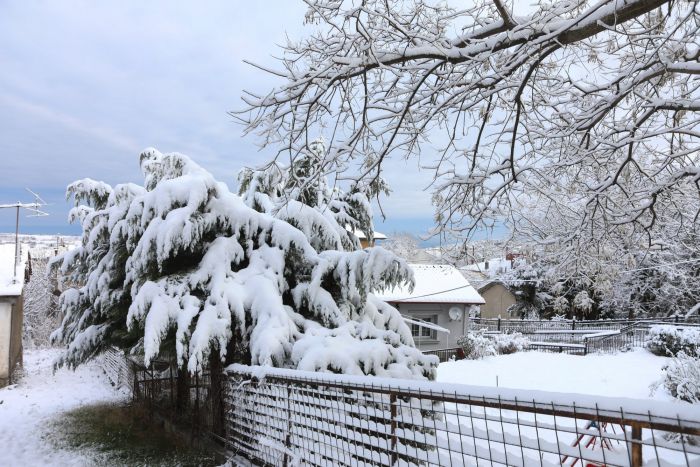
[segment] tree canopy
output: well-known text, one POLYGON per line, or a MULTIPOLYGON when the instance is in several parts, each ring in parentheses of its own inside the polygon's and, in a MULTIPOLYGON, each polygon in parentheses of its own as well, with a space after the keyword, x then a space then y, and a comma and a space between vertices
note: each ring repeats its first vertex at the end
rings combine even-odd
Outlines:
POLYGON ((283 45, 277 68, 259 66, 281 81, 273 90, 246 92, 244 108, 234 113, 262 142, 295 159, 314 136, 324 134, 330 148, 317 175, 332 169, 354 184, 379 179, 388 157, 421 157, 422 164, 433 173, 435 215, 441 234, 465 236, 497 219, 545 244, 569 245, 579 253, 593 250, 599 238, 630 236, 637 241, 649 241, 662 213, 680 228, 696 223, 700 208, 700 165, 698 159, 700 14, 696 3, 661 0, 538 1, 527 13, 514 12, 515 1, 476 0, 472 3, 387 0, 306 0, 311 32, 304 38, 283 45), (548 231, 531 220, 551 216, 563 219, 562 225, 548 231), (424 150, 432 145, 436 151, 432 161, 424 150))
MULTIPOLYGON (((288 178, 249 172, 242 174, 244 197, 238 196, 189 158, 179 154, 163 154, 153 149, 141 153, 140 161, 145 185, 123 184, 112 187, 86 178, 68 186, 68 194, 77 202, 70 215, 83 226, 81 246, 63 255, 56 263, 74 286, 61 294, 60 305, 65 315, 61 326, 51 338, 68 346, 61 363, 75 366, 111 345, 143 355, 147 365, 156 357, 171 357, 191 372, 201 371, 211 358, 240 363, 281 366, 308 370, 432 379, 436 360, 415 348, 410 330, 397 310, 374 297, 373 291, 403 283, 413 284, 412 273, 405 262, 382 248, 356 249, 357 240, 348 236, 343 223, 367 228, 369 204, 358 190, 337 196, 331 203, 320 195, 293 188, 288 178), (283 192, 289 195, 284 204, 275 201, 283 192)), ((282 173, 301 173, 295 168, 285 168, 282 173)), ((306 162, 315 160, 318 150, 306 162)))

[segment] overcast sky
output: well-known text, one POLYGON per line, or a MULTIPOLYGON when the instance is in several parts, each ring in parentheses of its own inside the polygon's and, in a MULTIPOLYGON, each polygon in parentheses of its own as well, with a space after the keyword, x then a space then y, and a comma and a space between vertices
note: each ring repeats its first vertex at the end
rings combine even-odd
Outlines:
MULTIPOLYGON (((65 186, 75 179, 89 177, 113 184, 128 181, 143 182, 138 167, 138 153, 150 145, 164 152, 177 151, 188 155, 234 188, 236 171, 245 165, 256 165, 270 158, 271 152, 259 151, 254 138, 242 138, 241 128, 226 112, 239 108, 242 89, 265 90, 275 84, 266 74, 241 62, 245 59, 270 64, 286 36, 299 37, 305 34, 303 2, 294 0, 167 2, 22 1, 0 3, 0 178, 0 203, 31 199, 24 187, 38 191, 50 204, 50 218, 22 218, 23 233, 77 233, 66 221, 68 206, 64 199, 65 186)), ((424 232, 431 224, 430 195, 422 190, 430 178, 416 170, 416 163, 394 161, 386 175, 395 193, 382 203, 388 219, 384 223, 377 219, 379 229, 389 232, 398 231, 424 232)), ((14 213, 0 209, 0 231, 14 230, 14 213)))

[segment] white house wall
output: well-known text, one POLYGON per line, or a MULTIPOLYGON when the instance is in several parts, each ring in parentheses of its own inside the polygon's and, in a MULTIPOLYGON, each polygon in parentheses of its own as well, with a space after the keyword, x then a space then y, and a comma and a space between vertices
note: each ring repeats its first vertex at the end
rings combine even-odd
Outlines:
POLYGON ((11 328, 12 306, 11 302, 0 300, 0 388, 8 383, 9 377, 10 346, 11 328))
POLYGON ((455 306, 459 306, 464 311, 464 305, 432 303, 394 303, 394 306, 398 308, 402 315, 411 318, 416 318, 420 319, 429 316, 437 316, 437 325, 450 330, 449 334, 442 332, 437 332, 437 340, 426 339, 413 336, 417 347, 422 350, 430 350, 457 347, 457 339, 464 334, 464 312, 460 320, 451 320, 449 316, 449 309, 455 306))

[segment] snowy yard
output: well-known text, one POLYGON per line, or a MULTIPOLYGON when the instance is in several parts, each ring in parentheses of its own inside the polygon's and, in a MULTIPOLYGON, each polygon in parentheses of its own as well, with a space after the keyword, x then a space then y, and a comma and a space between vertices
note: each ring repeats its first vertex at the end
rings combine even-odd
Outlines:
POLYGON ((62 412, 86 405, 121 401, 128 396, 115 390, 98 367, 91 363, 79 367, 75 372, 64 368, 52 375, 52 363, 58 354, 58 350, 29 350, 24 353, 24 375, 17 384, 0 389, 0 438, 2 445, 0 452, 0 465, 7 466, 56 465, 66 466, 83 465, 94 463, 93 453, 84 451, 78 452, 57 448, 52 440, 51 424, 62 412))
MULTIPOLYGON (((669 359, 656 356, 643 349, 638 349, 634 351, 609 355, 595 355, 581 356, 533 351, 488 357, 480 360, 466 360, 442 363, 438 369, 437 381, 441 382, 488 386, 496 386, 497 377, 499 387, 526 389, 645 399, 650 398, 651 391, 650 386, 662 377, 662 368, 669 359)), ((651 398, 659 400, 672 400, 671 396, 665 392, 663 388, 659 388, 651 398)))

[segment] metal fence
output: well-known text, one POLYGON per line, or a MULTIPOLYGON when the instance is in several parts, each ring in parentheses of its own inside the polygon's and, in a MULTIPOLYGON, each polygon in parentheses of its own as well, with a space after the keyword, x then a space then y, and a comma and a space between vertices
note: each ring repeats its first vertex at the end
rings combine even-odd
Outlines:
POLYGON ((141 364, 133 364, 133 399, 177 422, 182 422, 188 426, 193 433, 211 435, 212 419, 210 385, 210 377, 208 371, 201 374, 187 375, 184 382, 178 378, 178 371, 172 363, 164 361, 155 361, 147 367, 141 364))
POLYGON ((657 324, 680 324, 690 326, 697 326, 700 322, 696 315, 685 320, 675 316, 661 318, 639 319, 583 320, 537 320, 515 319, 485 318, 471 318, 468 325, 470 330, 478 330, 485 329, 489 331, 532 333, 537 331, 576 330, 602 331, 607 330, 618 330, 636 323, 657 324))
POLYGON ((119 350, 114 348, 107 350, 97 357, 101 362, 103 370, 110 381, 116 387, 128 387, 131 391, 133 401, 143 405, 147 408, 175 422, 181 422, 189 428, 193 435, 203 435, 214 437, 212 432, 212 403, 210 377, 208 371, 193 375, 185 374, 183 378, 178 378, 178 371, 173 362, 157 360, 147 367, 138 359, 129 357, 119 350))
POLYGON ((567 466, 580 465, 631 466, 700 465, 700 408, 688 405, 529 391, 521 391, 424 382, 347 376, 233 365, 228 369, 229 379, 226 390, 226 443, 232 451, 256 464, 271 465, 354 466, 358 465, 521 466, 567 466))
POLYGON ((604 334, 588 336, 584 337, 584 342, 586 349, 586 353, 614 352, 621 350, 629 350, 636 347, 644 347, 649 333, 650 326, 645 323, 636 323, 620 329, 618 333, 604 334))
POLYGON ((118 388, 126 387, 133 390, 134 375, 133 368, 134 362, 128 359, 124 352, 115 348, 110 348, 104 352, 98 357, 101 361, 101 365, 107 377, 113 385, 118 388))
MULTIPOLYGON (((651 326, 662 324, 697 328, 700 324, 681 320, 677 317, 662 319, 618 320, 596 320, 588 321, 566 320, 524 320, 472 319, 469 326, 471 330, 486 331, 487 335, 518 332, 526 336, 530 340, 529 349, 534 350, 584 355, 589 353, 612 352, 644 346, 651 326)), ((430 352, 437 355, 444 351, 450 351, 454 349, 439 349, 430 352)))
POLYGON ((452 347, 450 348, 441 349, 433 350, 429 350, 423 351, 423 354, 428 355, 436 355, 439 359, 440 363, 446 362, 455 359, 464 359, 464 350, 460 347, 452 347))

